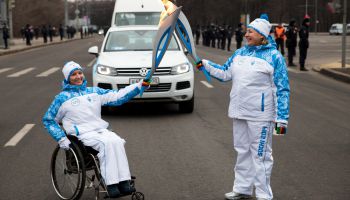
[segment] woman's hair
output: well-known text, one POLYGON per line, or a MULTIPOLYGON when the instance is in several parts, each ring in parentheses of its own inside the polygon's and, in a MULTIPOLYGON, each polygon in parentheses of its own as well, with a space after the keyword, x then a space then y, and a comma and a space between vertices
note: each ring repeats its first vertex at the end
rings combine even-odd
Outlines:
POLYGON ((268 42, 267 38, 263 37, 261 41, 261 44, 264 45, 268 44, 268 42))

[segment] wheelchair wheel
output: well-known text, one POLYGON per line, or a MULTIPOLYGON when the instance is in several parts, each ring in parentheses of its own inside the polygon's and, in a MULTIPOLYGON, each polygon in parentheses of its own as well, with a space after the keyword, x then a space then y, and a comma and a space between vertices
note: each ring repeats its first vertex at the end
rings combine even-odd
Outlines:
POLYGON ((71 143, 71 148, 68 150, 64 150, 57 146, 53 153, 51 161, 51 177, 54 188, 56 192, 61 199, 68 200, 79 199, 83 193, 85 184, 86 177, 86 173, 84 159, 81 153, 76 144, 71 143))
POLYGON ((144 200, 144 194, 140 192, 134 192, 132 195, 132 200, 144 200))

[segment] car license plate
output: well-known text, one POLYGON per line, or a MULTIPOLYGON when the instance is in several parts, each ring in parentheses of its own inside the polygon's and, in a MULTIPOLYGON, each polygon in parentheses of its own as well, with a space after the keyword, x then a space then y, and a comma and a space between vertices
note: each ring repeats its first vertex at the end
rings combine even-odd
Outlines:
MULTIPOLYGON (((130 78, 129 81, 130 84, 138 83, 139 81, 143 79, 144 78, 130 78)), ((159 78, 157 77, 152 77, 152 80, 151 85, 158 85, 159 83, 159 78)))

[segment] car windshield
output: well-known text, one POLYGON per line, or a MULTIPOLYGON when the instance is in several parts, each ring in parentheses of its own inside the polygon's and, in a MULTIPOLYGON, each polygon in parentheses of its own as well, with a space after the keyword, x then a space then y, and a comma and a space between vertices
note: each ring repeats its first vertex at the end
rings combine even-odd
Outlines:
MULTIPOLYGON (((104 51, 108 52, 109 51, 151 51, 153 48, 153 40, 156 36, 157 31, 155 30, 130 30, 126 31, 118 31, 110 32, 107 39, 105 46, 104 51)), ((173 36, 172 38, 169 45, 168 50, 179 50, 179 46, 173 36)))
POLYGON ((134 13, 128 12, 126 13, 116 13, 115 19, 115 23, 117 26, 136 25, 158 25, 160 18, 160 12, 140 12, 134 13))

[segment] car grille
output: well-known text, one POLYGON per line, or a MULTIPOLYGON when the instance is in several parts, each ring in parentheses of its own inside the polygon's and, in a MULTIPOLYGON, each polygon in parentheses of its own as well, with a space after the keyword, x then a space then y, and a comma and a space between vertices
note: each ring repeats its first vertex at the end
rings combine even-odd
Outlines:
MULTIPOLYGON (((157 85, 151 85, 149 89, 145 90, 145 92, 165 92, 169 91, 171 87, 171 83, 161 83, 157 85)), ((130 85, 128 84, 119 84, 117 85, 118 89, 122 89, 130 85)))
MULTIPOLYGON (((139 72, 141 68, 117 68, 117 72, 118 76, 140 76, 140 72, 139 72)), ((171 67, 163 67, 161 68, 157 68, 154 73, 154 75, 160 76, 165 75, 170 75, 171 73, 171 67)), ((146 68, 149 70, 152 68, 146 68)))

